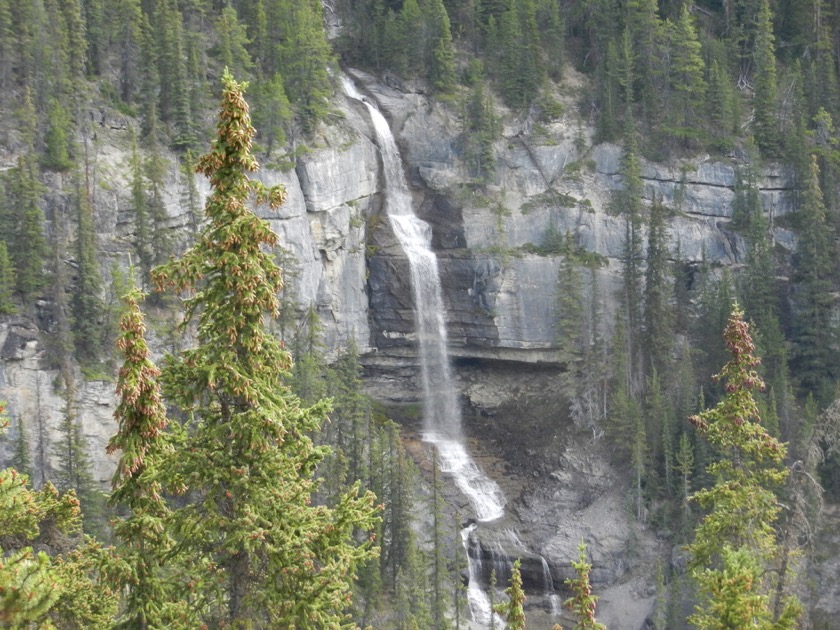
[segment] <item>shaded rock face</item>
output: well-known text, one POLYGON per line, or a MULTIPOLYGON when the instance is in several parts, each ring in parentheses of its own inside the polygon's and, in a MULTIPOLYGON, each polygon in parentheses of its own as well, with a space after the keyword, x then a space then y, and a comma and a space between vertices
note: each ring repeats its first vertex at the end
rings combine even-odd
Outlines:
MULTIPOLYGON (((474 185, 461 158, 463 129, 455 114, 419 93, 398 90, 357 71, 354 75, 390 120, 405 161, 405 169, 415 190, 417 213, 433 227, 432 243, 439 256, 452 352, 457 355, 541 362, 554 361, 558 255, 528 253, 546 245, 552 236, 569 234, 577 248, 600 255, 605 264, 597 273, 607 323, 612 320, 614 288, 618 286, 625 233, 624 220, 611 210, 614 191, 621 189, 622 149, 614 145, 585 146, 591 131, 579 132, 578 121, 570 118, 549 125, 548 133, 534 137, 525 123, 507 127, 495 147, 497 166, 494 180, 486 185, 474 185)), ((703 261, 727 267, 741 263, 746 252, 743 238, 729 228, 742 164, 709 161, 707 157, 668 166, 642 162, 645 200, 659 199, 672 210, 667 232, 670 252, 690 265, 703 261)), ((405 264, 385 221, 368 235, 377 253, 369 259, 372 346, 393 354, 409 352, 412 345, 411 300, 405 264)), ((766 213, 772 218, 791 212, 792 173, 775 166, 762 170, 757 182, 766 213)), ((777 244, 792 250, 796 244, 788 230, 776 229, 777 244)))

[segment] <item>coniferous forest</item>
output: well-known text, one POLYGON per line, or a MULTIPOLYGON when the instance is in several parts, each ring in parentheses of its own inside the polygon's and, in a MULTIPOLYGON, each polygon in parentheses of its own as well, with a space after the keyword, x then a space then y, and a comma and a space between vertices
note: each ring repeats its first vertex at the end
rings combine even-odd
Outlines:
MULTIPOLYGON (((664 601, 649 618, 649 628, 830 628, 808 616, 808 562, 826 509, 840 501, 840 136, 840 4, 820 0, 287 0, 0 0, 0 322, 24 322, 38 333, 41 364, 63 402, 57 440, 45 440, 42 419, 9 410, 0 490, 0 626, 16 628, 454 628, 468 624, 458 523, 445 502, 436 460, 422 472, 406 447, 396 412, 366 393, 360 350, 352 339, 328 348, 317 310, 293 300, 288 247, 251 209, 282 209, 287 191, 260 183, 257 164, 286 173, 322 145, 326 130, 344 122, 337 103, 341 68, 359 68, 389 85, 408 85, 454 113, 461 126, 458 150, 474 195, 497 189, 498 149, 512 120, 539 134, 568 113, 568 77, 575 74, 573 118, 593 130, 592 142, 621 146, 620 183, 608 212, 623 224, 620 288, 606 298, 596 282, 605 258, 558 232, 528 253, 557 257, 556 342, 552 349, 560 397, 557 414, 610 446, 613 466, 626 474, 631 516, 686 556, 660 575, 664 601), (646 195, 641 163, 669 164, 699 155, 737 164, 730 234, 745 247, 735 266, 688 262, 668 245, 667 224, 682 208, 646 195), (103 185, 99 167, 104 119, 117 120, 131 141, 122 177, 130 218, 130 265, 106 265, 99 230, 103 185), (106 449, 118 460, 110 488, 101 487, 91 472, 97 454, 86 445, 80 392, 87 381, 110 381, 117 393, 113 435, 106 449), (765 167, 787 175, 792 212, 772 217, 762 207, 758 182, 765 167), (174 170, 186 223, 174 228, 167 214, 174 170), (414 524, 421 511, 433 515, 432 533, 414 524), (777 243, 778 229, 793 235, 791 249, 777 243), (162 347, 150 350, 149 328, 162 347)), ((562 591, 575 628, 599 628, 585 544, 562 591)), ((518 562, 497 610, 511 629, 526 627, 518 562)), ((517 251, 491 250, 502 264, 517 251)))

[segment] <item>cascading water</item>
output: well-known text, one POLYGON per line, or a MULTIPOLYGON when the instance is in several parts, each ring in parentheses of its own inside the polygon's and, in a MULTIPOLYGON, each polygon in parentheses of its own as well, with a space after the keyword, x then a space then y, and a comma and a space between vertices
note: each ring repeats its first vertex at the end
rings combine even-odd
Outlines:
MULTIPOLYGON (((449 361, 442 294, 437 258, 431 248, 431 227, 415 215, 410 193, 402 169, 402 161, 388 123, 379 110, 360 94, 348 77, 342 77, 345 94, 365 104, 371 116, 383 162, 386 211, 393 229, 409 261, 424 399, 424 439, 436 447, 442 472, 449 474, 469 501, 477 521, 491 521, 503 516, 505 500, 498 486, 482 472, 466 451, 461 432, 461 414, 449 361)), ((480 588, 475 567, 468 548, 469 533, 476 527, 472 524, 463 530, 462 537, 470 564, 470 581, 468 587, 468 599, 473 620, 483 624, 489 623, 491 614, 488 597, 480 588)), ((497 628, 502 625, 498 619, 497 628)))

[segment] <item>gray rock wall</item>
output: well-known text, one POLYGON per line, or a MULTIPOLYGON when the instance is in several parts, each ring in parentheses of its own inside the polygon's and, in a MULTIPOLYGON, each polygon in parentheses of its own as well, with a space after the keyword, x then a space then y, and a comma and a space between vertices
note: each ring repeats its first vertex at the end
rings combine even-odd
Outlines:
MULTIPOLYGON (((624 221, 610 209, 614 192, 621 189, 621 148, 611 144, 587 146, 592 133, 572 115, 532 133, 527 119, 508 117, 503 138, 495 144, 497 167, 494 181, 484 186, 474 185, 462 160, 463 126, 456 107, 444 107, 403 86, 403 91, 381 84, 362 72, 354 74, 388 117, 403 152, 406 171, 416 190, 418 213, 433 226, 433 243, 440 255, 451 344, 456 355, 531 361, 551 361, 555 340, 558 256, 528 254, 546 243, 550 235, 570 233, 578 248, 601 255, 605 263, 599 272, 599 285, 609 322, 623 254, 624 221)), ((745 252, 743 239, 730 228, 739 168, 746 166, 731 159, 713 162, 706 156, 666 166, 642 162, 645 201, 660 200, 673 210, 667 229, 669 250, 685 261, 731 266, 741 264, 745 252)), ((393 353, 411 353, 411 300, 401 253, 384 225, 369 235, 378 252, 369 261, 372 346, 393 353)), ((770 219, 791 212, 791 173, 771 166, 759 174, 760 198, 770 219)), ((776 229, 777 244, 793 250, 796 241, 788 230, 776 229)), ((569 98, 566 111, 574 111, 575 103, 569 98)))

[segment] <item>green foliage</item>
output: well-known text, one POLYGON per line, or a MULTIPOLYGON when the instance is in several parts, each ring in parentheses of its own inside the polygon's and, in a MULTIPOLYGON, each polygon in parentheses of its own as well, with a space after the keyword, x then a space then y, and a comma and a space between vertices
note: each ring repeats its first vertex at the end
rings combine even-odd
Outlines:
POLYGON ((14 314, 17 310, 13 302, 12 297, 14 286, 14 270, 10 260, 7 247, 5 241, 0 241, 0 315, 5 315, 14 314))
POLYGON ((286 94, 282 76, 278 73, 269 78, 255 85, 255 104, 253 114, 254 123, 258 133, 258 138, 263 142, 266 155, 270 156, 275 147, 286 145, 287 131, 290 127, 294 117, 291 105, 286 94))
POLYGON ((470 174, 477 180, 485 182, 492 181, 495 173, 496 161, 493 143, 501 137, 501 127, 497 117, 491 96, 486 91, 483 79, 478 77, 472 89, 467 104, 465 127, 465 141, 464 158, 470 170, 470 174))
POLYGON ((577 574, 575 578, 568 578, 564 582, 573 591, 573 596, 564 601, 564 605, 572 611, 576 619, 576 623, 572 630, 606 630, 606 626, 598 622, 595 617, 598 596, 592 594, 589 576, 592 566, 587 560, 585 543, 581 542, 579 546, 579 556, 577 561, 572 560, 572 566, 577 574))
POLYGON ((248 38, 245 25, 239 22, 236 9, 231 6, 227 6, 222 9, 216 28, 220 39, 216 52, 223 67, 228 68, 235 76, 247 76, 253 65, 247 46, 251 43, 248 38))
POLYGON ((723 382, 725 392, 718 405, 690 418, 691 422, 718 452, 720 457, 706 468, 715 481, 714 486, 700 490, 691 497, 707 512, 695 531, 694 541, 687 547, 692 556, 688 568, 699 587, 701 602, 689 621, 698 628, 742 628, 746 613, 756 628, 794 628, 801 608, 795 596, 787 596, 775 615, 769 606, 769 596, 774 584, 773 573, 765 570, 778 556, 779 549, 774 525, 782 507, 774 492, 787 478, 789 472, 782 464, 787 449, 761 426, 756 402, 751 391, 764 387, 755 369, 760 360, 753 355, 754 346, 742 313, 735 307, 723 335, 732 358, 715 378, 723 382))
POLYGON ((779 149, 778 96, 777 76, 772 16, 768 0, 762 0, 757 19, 756 34, 754 46, 755 69, 754 76, 755 86, 754 109, 754 132, 756 141, 764 156, 777 157, 779 149))
MULTIPOLYGON (((120 557, 122 564, 119 579, 126 590, 124 605, 115 627, 138 628, 173 626, 173 607, 164 605, 172 596, 168 593, 161 571, 165 553, 171 549, 171 542, 165 527, 169 510, 162 497, 162 488, 157 476, 160 458, 172 454, 172 446, 163 432, 168 422, 158 382, 159 370, 151 361, 144 336, 145 324, 138 303, 143 295, 136 289, 125 296, 126 309, 120 321, 121 334, 116 343, 125 360, 120 370, 117 391, 119 402, 113 416, 119 425, 117 432, 110 440, 106 449, 109 454, 120 451, 120 458, 112 480, 111 505, 126 507, 131 513, 115 525, 114 534, 121 544, 120 557)), ((180 610, 181 624, 188 618, 185 611, 180 610)))
POLYGON ((174 0, 160 0, 154 12, 150 15, 146 46, 148 50, 148 56, 156 62, 155 74, 147 76, 150 82, 159 86, 158 98, 151 111, 147 110, 147 131, 152 130, 155 116, 159 115, 162 121, 172 124, 172 143, 175 148, 187 149, 195 142, 189 88, 186 51, 187 45, 185 37, 183 16, 174 0))
POLYGON ((190 566, 181 578, 198 595, 216 603, 206 613, 219 624, 224 620, 234 625, 263 624, 282 627, 342 625, 354 569, 377 552, 370 539, 357 545, 353 534, 370 530, 376 522, 372 493, 360 494, 358 483, 341 496, 334 508, 309 504, 317 485, 312 476, 327 450, 313 445, 310 435, 319 428, 329 407, 327 400, 305 407, 283 381, 292 365, 289 355, 265 327, 264 315, 277 316, 281 273, 266 249, 277 244, 277 236, 245 206, 251 196, 276 208, 286 197, 282 188, 269 189, 248 177, 258 166, 250 151, 254 133, 241 86, 226 72, 217 136, 210 153, 199 159, 198 170, 208 176, 213 190, 205 207, 207 222, 195 245, 182 256, 153 271, 155 284, 189 292, 185 322, 197 322, 198 345, 172 358, 163 371, 164 388, 169 398, 192 417, 190 446, 161 461, 161 473, 175 490, 192 492, 184 507, 174 510, 170 519, 178 557, 190 566))
POLYGON ((545 77, 545 68, 539 58, 539 46, 540 38, 536 20, 536 8, 533 0, 512 0, 506 12, 500 17, 498 34, 499 42, 497 68, 500 92, 506 103, 514 109, 520 110, 530 105, 537 96, 545 77))
POLYGON ((830 262, 831 240, 826 211, 819 179, 819 169, 816 158, 812 156, 810 169, 799 212, 801 224, 799 253, 798 278, 802 288, 798 304, 800 310, 796 321, 795 334, 796 344, 791 366, 806 390, 813 392, 820 402, 826 403, 834 393, 833 388, 838 372, 837 354, 831 351, 838 334, 832 315, 833 299, 830 294, 832 267, 830 262))
POLYGON ((449 92, 455 87, 456 79, 455 54, 450 27, 450 21, 443 0, 428 0, 427 9, 428 13, 429 47, 428 77, 435 90, 444 93, 449 92))
POLYGON ((77 267, 77 279, 71 302, 76 356, 82 365, 91 366, 101 359, 102 347, 102 318, 103 314, 102 291, 102 279, 99 264, 92 205, 86 183, 78 182, 76 194, 76 235, 75 252, 77 267))
POLYGON ((670 132, 676 140, 686 144, 699 136, 702 131, 696 124, 695 118, 701 111, 701 104, 705 101, 706 85, 704 77, 704 64, 701 52, 701 46, 688 5, 683 5, 679 18, 675 23, 666 20, 664 27, 665 34, 671 54, 668 74, 670 82, 670 92, 672 96, 669 116, 671 128, 670 132))
POLYGON ((13 267, 12 273, 13 287, 28 307, 45 285, 44 263, 47 256, 47 248, 44 233, 44 217, 40 206, 41 196, 45 190, 39 181, 32 153, 19 157, 16 168, 10 169, 0 181, 3 199, 0 203, 0 221, 10 263, 13 267))
MULTIPOLYGON (((10 467, 0 472, 0 553, 4 557, 0 567, 0 623, 5 627, 29 627, 32 623, 44 628, 61 627, 101 627, 115 614, 118 601, 115 592, 100 575, 100 567, 108 565, 111 558, 94 543, 87 542, 76 548, 81 521, 80 505, 72 489, 61 496, 49 481, 39 492, 28 488, 28 478, 10 467)), ((4 417, 0 417, 0 431, 7 425, 4 417)), ((5 410, 0 404, 0 414, 5 410)))
POLYGON ((713 147, 720 151, 727 151, 732 148, 733 140, 733 129, 735 125, 734 95, 731 83, 724 67, 716 59, 711 62, 709 70, 708 99, 707 103, 710 111, 709 115, 710 121, 710 132, 713 147))
POLYGON ((78 496, 84 515, 85 533, 100 535, 105 534, 104 525, 103 496, 93 477, 91 460, 86 441, 82 433, 81 420, 78 414, 78 394, 72 369, 67 358, 60 375, 64 399, 63 417, 59 426, 60 438, 54 445, 54 455, 57 469, 54 477, 57 487, 64 491, 73 490, 78 496))
POLYGON ((508 601, 495 604, 494 611, 500 614, 504 619, 506 623, 506 627, 512 630, 525 630, 526 622, 524 611, 524 603, 526 598, 523 590, 520 570, 521 566, 521 562, 518 558, 513 565, 509 582, 509 586, 504 590, 508 597, 508 601))
POLYGON ((436 452, 433 458, 433 467, 431 509, 433 522, 432 533, 431 600, 432 628, 439 630, 448 630, 449 626, 446 614, 448 607, 448 599, 445 587, 445 582, 447 575, 445 564, 444 549, 446 530, 443 523, 444 519, 443 511, 444 505, 443 488, 439 463, 436 452))
POLYGON ((331 110, 329 98, 333 94, 327 67, 334 60, 323 27, 322 4, 316 0, 301 0, 289 3, 282 13, 282 22, 274 22, 282 25, 283 39, 277 43, 275 64, 270 67, 268 76, 278 72, 282 72, 289 100, 296 109, 305 132, 312 132, 331 110))
POLYGON ((648 357, 646 363, 651 373, 657 371, 661 374, 668 374, 670 370, 674 330, 673 310, 670 302, 671 294, 671 287, 668 281, 669 257, 666 229, 666 209, 660 200, 655 199, 651 205, 648 226, 648 235, 644 290, 644 318, 645 326, 644 343, 648 357))
POLYGON ((622 283, 621 306, 626 323, 628 347, 627 367, 629 393, 635 393, 639 388, 641 356, 641 336, 643 312, 643 292, 642 283, 644 258, 642 251, 642 236, 641 232, 643 183, 641 177, 641 167, 635 129, 632 119, 628 115, 625 132, 625 152, 621 169, 623 181, 623 189, 615 193, 615 207, 624 220, 624 237, 622 257, 622 283))
POLYGON ((45 138, 45 151, 40 163, 45 168, 57 171, 67 171, 73 164, 70 155, 71 120, 65 109, 58 99, 52 98, 49 112, 48 127, 45 138))

